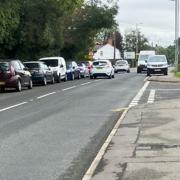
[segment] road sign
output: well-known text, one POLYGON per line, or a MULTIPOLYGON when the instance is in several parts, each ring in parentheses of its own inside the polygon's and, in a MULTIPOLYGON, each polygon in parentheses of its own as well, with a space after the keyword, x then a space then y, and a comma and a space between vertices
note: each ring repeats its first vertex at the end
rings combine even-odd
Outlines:
POLYGON ((127 59, 135 59, 135 52, 124 52, 124 58, 127 59))

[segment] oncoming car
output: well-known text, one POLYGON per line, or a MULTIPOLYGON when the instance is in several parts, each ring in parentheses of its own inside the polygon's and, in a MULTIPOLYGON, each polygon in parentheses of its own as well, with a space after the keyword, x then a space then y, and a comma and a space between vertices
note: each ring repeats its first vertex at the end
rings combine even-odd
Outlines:
POLYGON ((168 75, 168 63, 165 55, 153 55, 155 56, 150 56, 147 61, 147 76, 150 76, 152 74, 161 74, 168 75))
POLYGON ((117 73, 121 71, 124 71, 128 73, 130 72, 130 67, 127 61, 128 60, 119 60, 117 61, 116 62, 114 67, 115 69, 115 73, 117 73))
POLYGON ((95 60, 93 63, 92 68, 90 72, 90 78, 92 79, 98 77, 102 77, 102 76, 106 77, 110 78, 108 79, 114 78, 114 69, 110 61, 108 60, 95 60))

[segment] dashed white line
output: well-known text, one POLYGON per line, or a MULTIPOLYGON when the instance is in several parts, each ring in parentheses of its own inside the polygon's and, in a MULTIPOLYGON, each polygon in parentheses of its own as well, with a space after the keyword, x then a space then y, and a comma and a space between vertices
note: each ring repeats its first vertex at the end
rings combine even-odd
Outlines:
POLYGON ((0 108, 0 112, 2 112, 13 108, 29 103, 27 102, 24 102, 14 105, 1 109, 0 108))
POLYGON ((96 82, 101 81, 103 79, 99 79, 97 80, 93 80, 96 82))
POLYGON ((153 88, 150 92, 148 100, 147 104, 148 103, 154 103, 155 97, 155 92, 156 92, 153 88))
POLYGON ((93 82, 89 82, 81 84, 81 86, 87 85, 92 83, 93 82))
POLYGON ((144 92, 148 86, 150 82, 148 80, 140 90, 136 96, 134 98, 130 104, 129 107, 132 107, 138 105, 138 103, 142 96, 144 92))
POLYGON ((78 86, 74 86, 67 88, 61 90, 64 91, 65 91, 76 88, 78 86))
POLYGON ((37 98, 37 99, 41 99, 48 96, 55 94, 56 94, 56 92, 52 92, 38 97, 37 98))

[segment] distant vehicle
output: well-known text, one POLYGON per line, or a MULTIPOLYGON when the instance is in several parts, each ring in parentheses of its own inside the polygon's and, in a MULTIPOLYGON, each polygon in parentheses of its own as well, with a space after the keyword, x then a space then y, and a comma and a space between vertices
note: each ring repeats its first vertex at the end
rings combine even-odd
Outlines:
POLYGON ((78 63, 78 67, 80 71, 80 74, 82 78, 90 76, 89 75, 89 71, 88 67, 85 67, 87 66, 83 63, 78 63))
POLYGON ((33 85, 30 72, 27 70, 20 60, 2 60, 4 61, 0 62, 0 86, 1 92, 4 92, 5 90, 5 88, 14 88, 18 91, 21 91, 22 89, 22 87, 27 87, 30 89, 32 89, 33 85))
POLYGON ((29 61, 24 63, 25 67, 27 67, 30 72, 32 76, 32 80, 34 84, 38 84, 39 83, 45 86, 46 86, 48 82, 52 84, 54 84, 55 80, 54 79, 53 72, 50 68, 49 69, 47 65, 40 61, 39 62, 37 61, 29 61))
POLYGON ((69 80, 80 79, 81 77, 80 71, 76 62, 74 61, 67 61, 66 63, 67 69, 67 73, 66 71, 67 75, 67 79, 69 80))
POLYGON ((138 61, 137 69, 137 73, 141 73, 143 71, 147 71, 147 61, 149 56, 154 55, 155 55, 155 51, 151 51, 147 50, 148 51, 140 51, 138 61))
POLYGON ((108 79, 114 78, 114 69, 110 61, 108 60, 96 60, 93 62, 93 66, 90 73, 90 78, 92 79, 98 77, 104 76, 110 78, 108 79))
POLYGON ((89 70, 89 74, 90 72, 91 71, 93 62, 91 61, 82 61, 79 63, 84 63, 89 70))
POLYGON ((153 55, 155 56, 150 56, 147 61, 147 76, 150 76, 152 74, 161 74, 168 75, 168 63, 165 55, 153 55))
POLYGON ((39 61, 42 61, 49 67, 53 70, 53 74, 56 82, 60 83, 62 79, 64 81, 68 80, 67 79, 66 72, 66 65, 65 61, 63 57, 47 57, 39 59, 39 61))
POLYGON ((130 71, 130 67, 127 60, 119 60, 117 61, 116 62, 114 66, 115 72, 116 73, 122 71, 126 71, 128 74, 130 71))

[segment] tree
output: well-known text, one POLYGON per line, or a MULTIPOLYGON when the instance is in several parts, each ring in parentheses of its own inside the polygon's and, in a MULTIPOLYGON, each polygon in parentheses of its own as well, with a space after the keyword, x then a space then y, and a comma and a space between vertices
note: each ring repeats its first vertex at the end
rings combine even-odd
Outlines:
POLYGON ((128 51, 132 51, 136 52, 137 39, 138 37, 138 51, 143 50, 148 50, 152 49, 152 47, 148 45, 148 40, 143 34, 142 35, 140 31, 137 32, 134 30, 131 31, 126 33, 125 36, 125 50, 128 51))

